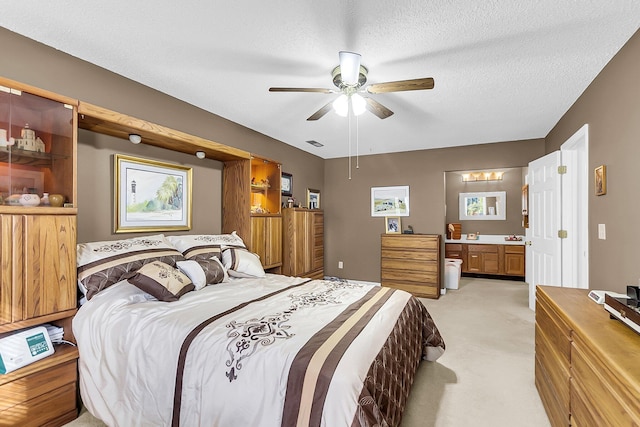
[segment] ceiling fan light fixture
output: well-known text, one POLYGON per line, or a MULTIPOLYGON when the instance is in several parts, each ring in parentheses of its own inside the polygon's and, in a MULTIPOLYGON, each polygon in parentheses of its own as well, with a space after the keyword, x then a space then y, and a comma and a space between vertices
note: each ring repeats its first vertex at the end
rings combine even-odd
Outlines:
POLYGON ((337 114, 345 118, 348 114, 349 109, 348 105, 349 99, 346 94, 342 94, 334 101, 333 102, 333 108, 337 114))
POLYGON ((358 116, 362 114, 366 111, 366 102, 364 98, 360 95, 356 93, 355 93, 351 95, 351 100, 352 108, 354 115, 358 116))
POLYGON ((358 84, 360 71, 360 67, 361 55, 353 52, 341 51, 339 52, 340 66, 340 72, 342 77, 342 81, 344 84, 352 86, 358 84))

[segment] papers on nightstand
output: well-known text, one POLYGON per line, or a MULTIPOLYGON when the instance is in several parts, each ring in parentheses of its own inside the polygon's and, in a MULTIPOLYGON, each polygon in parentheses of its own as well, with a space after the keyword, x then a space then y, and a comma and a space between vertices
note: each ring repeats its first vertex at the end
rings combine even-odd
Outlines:
POLYGON ((44 326, 47 330, 49 336, 52 343, 59 343, 63 342, 64 328, 49 324, 44 324, 41 326, 44 326))

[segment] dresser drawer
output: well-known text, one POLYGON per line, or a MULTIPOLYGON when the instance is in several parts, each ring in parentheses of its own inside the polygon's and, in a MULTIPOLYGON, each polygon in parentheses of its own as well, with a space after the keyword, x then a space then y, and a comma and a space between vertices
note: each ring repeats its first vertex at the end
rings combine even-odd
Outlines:
POLYGON ((418 249, 420 250, 429 249, 435 250, 439 248, 439 236, 413 235, 386 235, 382 237, 382 243, 383 247, 388 248, 409 249, 413 250, 418 249))
POLYGON ((439 298, 439 286, 426 286, 423 284, 409 283, 402 281, 398 281, 390 280, 388 281, 383 281, 382 286, 388 287, 396 289, 400 289, 408 292, 418 297, 431 298, 439 298))
POLYGON ((72 382, 29 400, 21 402, 0 412, 0 427, 16 426, 27 427, 39 427, 45 425, 62 425, 71 420, 77 417, 76 394, 76 383, 72 382), (56 420, 60 422, 52 422, 56 420))
POLYGON ((77 376, 77 362, 74 360, 18 379, 0 386, 0 411, 3 411, 22 402, 30 400, 69 383, 75 383, 77 376))
POLYGON ((558 354, 562 356, 563 363, 568 367, 570 362, 571 346, 570 329, 568 325, 558 317, 548 304, 543 297, 538 297, 536 301, 536 327, 542 330, 550 345, 558 354))
POLYGON ((640 415, 638 397, 630 394, 626 386, 621 383, 618 376, 612 374, 608 366, 604 363, 581 341, 580 337, 576 336, 572 347, 571 360, 571 374, 573 379, 572 384, 576 390, 571 392, 583 397, 585 402, 598 402, 597 407, 592 408, 590 412, 596 417, 606 420, 608 425, 625 426, 640 425, 640 415))
POLYGON ((384 272, 388 270, 393 271, 401 275, 415 275, 419 278, 428 275, 433 274, 435 275, 438 271, 438 266, 434 263, 427 263, 412 259, 396 259, 382 258, 381 263, 382 271, 384 272))
POLYGON ((390 281, 413 282, 416 284, 424 286, 429 285, 437 285, 439 277, 436 271, 427 272, 402 270, 384 269, 380 275, 384 286, 384 281, 390 281))
POLYGON ((411 259, 419 261, 438 261, 438 254, 435 250, 431 251, 427 250, 419 251, 413 251, 398 249, 393 249, 383 248, 381 252, 381 257, 384 259, 399 259, 404 260, 411 259))
POLYGON ((570 368, 569 361, 557 352, 547 339, 544 331, 536 323, 535 332, 535 340, 536 378, 541 376, 544 377, 544 383, 549 385, 553 393, 548 393, 554 398, 549 400, 556 400, 555 404, 562 410, 561 413, 568 414, 570 409, 570 368))

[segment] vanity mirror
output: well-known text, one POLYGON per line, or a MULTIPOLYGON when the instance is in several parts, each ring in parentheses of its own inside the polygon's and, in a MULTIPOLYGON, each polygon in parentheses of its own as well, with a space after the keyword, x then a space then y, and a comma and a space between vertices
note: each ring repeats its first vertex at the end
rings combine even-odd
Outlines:
POLYGON ((506 191, 499 191, 496 192, 459 193, 459 220, 506 220, 506 191))

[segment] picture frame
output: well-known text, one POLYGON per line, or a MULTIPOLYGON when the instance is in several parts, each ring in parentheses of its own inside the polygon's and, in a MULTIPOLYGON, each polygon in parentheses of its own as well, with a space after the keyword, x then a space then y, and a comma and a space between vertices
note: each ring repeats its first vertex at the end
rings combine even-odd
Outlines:
POLYGON ((601 196, 607 194, 606 170, 606 165, 601 165, 596 167, 594 171, 595 189, 595 196, 601 196))
POLYGON ((387 187, 371 187, 371 216, 374 217, 401 216, 409 216, 409 186, 391 186, 387 187))
POLYGON ((121 233, 190 230, 192 225, 192 168, 159 161, 145 159, 114 153, 114 232, 121 233))
POLYGON ((282 196, 291 197, 293 196, 292 187, 292 174, 284 172, 282 172, 281 175, 281 194, 282 196))
POLYGON ((320 209, 320 192, 319 190, 307 188, 306 197, 307 207, 310 209, 320 209))
POLYGON ((385 233, 388 234, 400 234, 402 233, 401 222, 401 217, 399 216, 388 216, 386 217, 385 218, 385 233))

